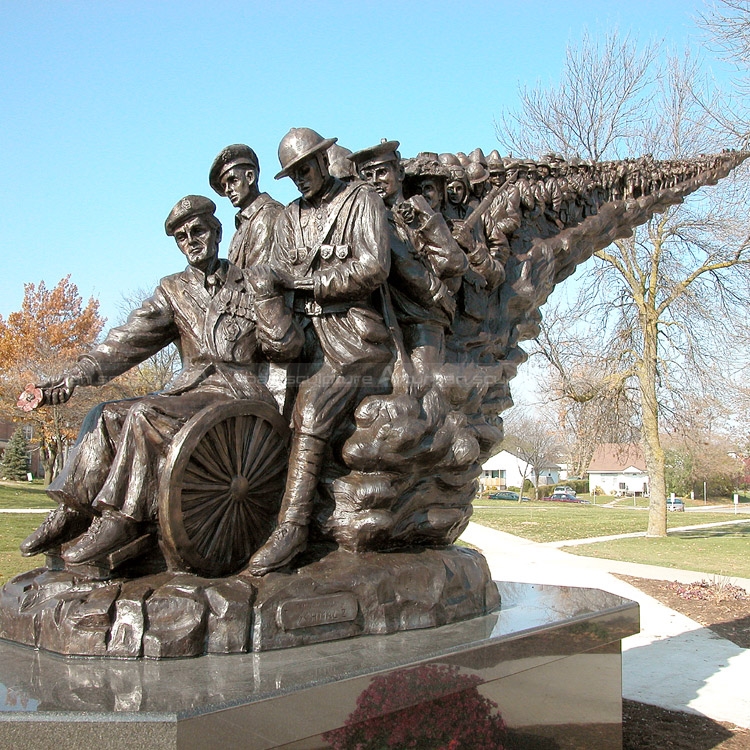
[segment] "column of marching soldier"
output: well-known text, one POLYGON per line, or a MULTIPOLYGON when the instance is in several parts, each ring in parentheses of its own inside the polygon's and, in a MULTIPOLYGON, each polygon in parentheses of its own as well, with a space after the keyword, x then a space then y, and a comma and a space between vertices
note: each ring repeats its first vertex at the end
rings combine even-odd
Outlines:
POLYGON ((306 547, 314 497, 331 437, 368 393, 366 383, 377 382, 390 372, 393 388, 419 398, 431 387, 434 373, 444 362, 486 362, 492 358, 486 323, 505 277, 508 258, 523 251, 518 240, 525 226, 541 237, 577 224, 610 200, 632 200, 694 177, 724 155, 674 162, 640 159, 598 163, 552 154, 535 161, 482 153, 424 154, 402 160, 398 141, 385 141, 353 153, 308 128, 292 128, 279 145, 280 177, 291 177, 302 196, 285 208, 259 188, 260 165, 253 149, 241 143, 227 147, 216 157, 208 175, 211 187, 238 208, 227 260, 217 258, 221 231, 212 200, 195 194, 181 199, 170 212, 164 227, 188 260, 188 269, 163 279, 154 293, 99 345, 63 374, 39 385, 45 405, 67 402, 78 385, 101 385, 173 342, 180 348, 184 368, 164 392, 139 399, 102 405, 89 414, 61 475, 47 489, 60 505, 20 546, 25 556, 48 552, 70 542, 61 555, 68 563, 91 563, 156 526, 156 484, 171 439, 196 410, 218 401, 250 397, 276 404, 262 378, 262 365, 270 360, 285 363, 290 382, 285 410, 293 429, 286 486, 276 529, 249 562, 247 572, 258 576, 287 565, 306 547))

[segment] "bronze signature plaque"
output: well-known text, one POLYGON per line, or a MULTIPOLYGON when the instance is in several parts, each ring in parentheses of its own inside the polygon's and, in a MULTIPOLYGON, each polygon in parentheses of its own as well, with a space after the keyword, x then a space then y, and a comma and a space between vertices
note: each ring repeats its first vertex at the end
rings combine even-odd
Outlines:
POLYGON ((348 593, 340 593, 316 598, 292 599, 281 603, 277 611, 277 623, 283 630, 292 630, 354 620, 358 612, 358 604, 356 598, 348 593))

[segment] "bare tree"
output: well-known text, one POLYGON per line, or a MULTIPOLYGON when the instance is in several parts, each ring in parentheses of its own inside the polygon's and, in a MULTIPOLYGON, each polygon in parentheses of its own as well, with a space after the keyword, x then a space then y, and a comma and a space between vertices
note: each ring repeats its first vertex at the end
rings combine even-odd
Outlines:
POLYGON ((731 133, 745 148, 750 142, 750 108, 747 104, 747 97, 750 91, 750 2, 746 0, 715 0, 708 11, 700 16, 699 23, 707 33, 708 47, 725 59, 734 68, 733 85, 734 91, 740 96, 726 96, 718 94, 707 96, 704 90, 697 89, 694 93, 696 99, 704 108, 718 129, 731 133))
MULTIPOLYGON (((127 397, 145 395, 163 390, 179 369, 181 365, 181 357, 176 347, 172 343, 132 369, 122 381, 124 388, 123 396, 127 397)), ((122 294, 118 309, 120 313, 120 323, 124 322, 130 312, 138 307, 150 296, 150 292, 141 287, 122 294)))
MULTIPOLYGON (((560 441, 553 426, 546 420, 515 408, 504 418, 506 437, 501 447, 519 457, 529 467, 531 474, 531 480, 535 488, 537 499, 539 494, 539 481, 545 470, 556 463, 560 450, 560 441)), ((519 501, 523 494, 523 487, 526 477, 524 472, 519 495, 519 501)))
POLYGON ((518 111, 503 113, 495 126, 498 139, 505 148, 520 155, 548 151, 559 152, 569 158, 577 153, 597 160, 619 148, 644 125, 652 95, 652 67, 660 49, 655 43, 642 48, 628 36, 622 38, 613 31, 601 42, 584 33, 580 46, 567 48, 563 72, 558 85, 545 86, 539 82, 534 88, 520 87, 521 104, 518 111))
MULTIPOLYGON (((734 336, 737 321, 746 316, 750 255, 746 238, 746 184, 732 179, 727 187, 709 190, 653 219, 629 239, 621 240, 596 254, 567 307, 563 304, 538 341, 539 349, 559 374, 559 394, 578 403, 635 404, 635 415, 626 408, 623 414, 640 433, 650 480, 651 496, 647 535, 666 536, 665 454, 661 441, 662 424, 676 411, 682 393, 716 385, 717 379, 707 377, 706 363, 734 336)), ((720 148, 714 140, 718 132, 695 96, 698 66, 692 55, 656 57, 656 48, 649 44, 642 53, 631 39, 610 35, 602 47, 586 36, 578 49, 569 50, 560 85, 521 92, 519 110, 503 117, 503 122, 518 125, 509 134, 499 134, 499 141, 523 146, 535 154, 553 148, 565 154, 577 153, 592 159, 615 158, 624 153, 651 153, 662 159, 681 158, 720 148)))

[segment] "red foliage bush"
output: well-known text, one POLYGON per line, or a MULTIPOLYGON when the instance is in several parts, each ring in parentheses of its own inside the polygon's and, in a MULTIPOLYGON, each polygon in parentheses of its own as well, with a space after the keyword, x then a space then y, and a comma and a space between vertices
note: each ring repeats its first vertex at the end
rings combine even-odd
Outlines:
POLYGON ((410 747, 416 750, 504 750, 505 725, 500 715, 496 712, 497 704, 481 695, 476 687, 482 682, 477 676, 459 673, 458 667, 443 665, 426 665, 409 669, 400 670, 373 679, 370 685, 357 699, 357 707, 348 718, 344 727, 327 733, 322 737, 335 750, 403 750, 410 747))

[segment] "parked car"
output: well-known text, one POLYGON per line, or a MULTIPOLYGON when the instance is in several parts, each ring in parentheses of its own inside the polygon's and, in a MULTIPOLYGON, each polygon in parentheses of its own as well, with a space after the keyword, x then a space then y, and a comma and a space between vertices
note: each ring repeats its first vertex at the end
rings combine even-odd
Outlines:
POLYGON ((562 502, 579 503, 581 502, 577 496, 569 493, 559 493, 555 492, 550 496, 544 497, 543 500, 546 501, 553 501, 562 502))
POLYGON ((667 499, 667 510, 672 511, 685 512, 685 506, 684 501, 680 498, 671 498, 671 497, 667 499))
POLYGON ((489 493, 489 499, 509 500, 518 501, 519 499, 519 494, 515 492, 511 491, 502 490, 489 493))
POLYGON ((577 494, 573 488, 567 485, 557 485, 554 489, 552 494, 570 494, 576 496, 577 494))

